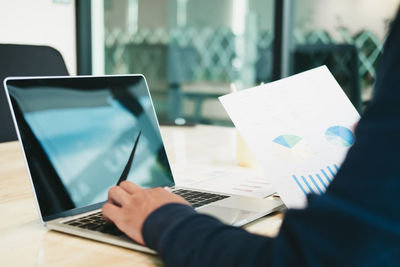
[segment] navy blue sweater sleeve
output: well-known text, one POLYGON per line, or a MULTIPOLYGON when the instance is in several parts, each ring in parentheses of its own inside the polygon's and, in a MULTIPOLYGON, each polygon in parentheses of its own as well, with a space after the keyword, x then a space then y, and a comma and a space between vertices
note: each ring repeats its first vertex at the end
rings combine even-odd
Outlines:
POLYGON ((400 154, 400 21, 398 15, 385 45, 378 72, 374 98, 370 106, 365 112, 356 129, 356 141, 326 193, 320 196, 314 195, 309 196, 307 209, 299 210, 287 210, 278 236, 272 239, 248 233, 242 229, 228 226, 209 216, 197 214, 194 210, 187 206, 176 204, 169 204, 156 210, 146 219, 143 229, 143 233, 146 244, 159 252, 167 266, 332 266, 400 266, 400 166, 399 162, 400 154))
POLYGON ((264 261, 259 258, 266 256, 267 246, 270 240, 264 237, 250 234, 240 228, 228 226, 209 216, 197 214, 191 207, 180 204, 168 204, 155 211, 147 218, 143 227, 144 240, 149 247, 159 252, 166 265, 175 267, 182 266, 262 266, 264 261))

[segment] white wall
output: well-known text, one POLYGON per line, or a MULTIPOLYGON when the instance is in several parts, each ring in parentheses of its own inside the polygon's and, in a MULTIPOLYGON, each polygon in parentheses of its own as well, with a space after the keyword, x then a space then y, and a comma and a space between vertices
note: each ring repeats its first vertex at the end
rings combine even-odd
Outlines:
POLYGON ((76 74, 76 41, 75 18, 75 0, 63 1, 65 3, 59 3, 53 0, 0 0, 0 43, 32 44, 39 45, 46 45, 54 47, 61 52, 70 74, 76 74))

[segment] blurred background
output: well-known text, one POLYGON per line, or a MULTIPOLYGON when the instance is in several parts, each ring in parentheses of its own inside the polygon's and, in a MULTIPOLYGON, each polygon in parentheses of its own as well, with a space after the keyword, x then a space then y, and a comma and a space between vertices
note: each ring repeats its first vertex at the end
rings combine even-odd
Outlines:
POLYGON ((161 121, 183 118, 197 123, 226 124, 230 123, 225 112, 217 100, 218 96, 229 92, 229 84, 233 82, 240 89, 254 86, 262 82, 266 83, 279 78, 324 64, 329 67, 355 106, 361 111, 371 96, 375 75, 375 71, 386 33, 399 1, 319 1, 315 0, 297 1, 249 0, 168 0, 104 0, 103 10, 96 11, 103 14, 104 33, 99 39, 104 37, 104 55, 93 55, 104 59, 104 74, 123 73, 143 73, 147 79, 153 95, 156 108, 161 121), (287 55, 279 55, 280 64, 274 60, 274 56, 283 52, 287 55), (281 67, 280 73, 274 73, 273 69, 281 67), (273 46, 280 45, 280 50, 273 46), (282 65, 287 68, 282 70, 282 65))
POLYGON ((22 43, 50 45, 59 50, 63 56, 70 74, 117 74, 142 73, 146 77, 159 119, 161 124, 199 123, 223 125, 233 125, 218 100, 218 96, 228 93, 233 82, 239 90, 285 77, 321 65, 327 65, 357 109, 362 113, 372 95, 376 69, 386 35, 399 4, 396 0, 377 1, 373 0, 327 0, 323 1, 313 0, 153 0, 16 0, 1 3, 0 20, 1 28, 0 43, 22 43))

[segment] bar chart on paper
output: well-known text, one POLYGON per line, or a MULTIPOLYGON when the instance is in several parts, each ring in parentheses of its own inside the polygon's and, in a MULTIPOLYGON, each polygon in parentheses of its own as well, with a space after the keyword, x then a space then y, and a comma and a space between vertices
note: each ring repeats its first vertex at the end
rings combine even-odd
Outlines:
POLYGON ((345 159, 348 150, 357 140, 351 128, 361 117, 326 66, 322 66, 287 78, 264 85, 251 88, 219 98, 230 117, 262 168, 266 178, 274 187, 288 208, 303 208, 307 206, 307 194, 323 194, 327 189, 336 175, 341 164, 345 159))
POLYGON ((311 193, 318 194, 323 194, 326 190, 328 186, 333 179, 337 172, 339 168, 337 164, 333 164, 320 169, 320 170, 312 174, 292 174, 292 178, 296 183, 300 190, 306 195, 311 193))

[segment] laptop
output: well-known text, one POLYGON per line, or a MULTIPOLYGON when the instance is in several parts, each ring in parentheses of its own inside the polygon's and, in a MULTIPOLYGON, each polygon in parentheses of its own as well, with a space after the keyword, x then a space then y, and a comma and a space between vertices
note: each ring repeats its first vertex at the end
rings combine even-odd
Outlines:
POLYGON ((41 220, 46 227, 50 229, 145 252, 154 253, 154 251, 131 240, 101 216, 101 208, 107 199, 108 189, 124 180, 129 180, 145 188, 170 187, 172 191, 186 198, 198 212, 211 215, 230 225, 240 226, 284 207, 280 199, 260 199, 193 190, 176 187, 162 139, 156 115, 145 78, 141 75, 111 75, 107 76, 18 77, 5 79, 4 85, 34 193, 41 220))

